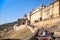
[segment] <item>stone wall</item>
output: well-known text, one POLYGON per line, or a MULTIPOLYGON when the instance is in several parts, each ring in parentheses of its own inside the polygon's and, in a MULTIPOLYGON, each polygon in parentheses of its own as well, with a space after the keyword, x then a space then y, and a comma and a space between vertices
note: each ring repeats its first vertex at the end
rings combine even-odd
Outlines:
POLYGON ((18 19, 17 24, 17 26, 22 25, 24 25, 26 23, 26 19, 18 19))
POLYGON ((41 16, 40 17, 40 12, 38 11, 39 12, 34 12, 36 13, 32 15, 31 18, 31 23, 35 23, 35 20, 39 20, 41 16))
POLYGON ((28 14, 29 17, 27 17, 31 22, 31 24, 35 23, 35 19, 36 20, 40 21, 40 18, 43 20, 52 18, 59 17, 59 1, 56 1, 54 2, 49 5, 45 7, 46 6, 40 6, 40 7, 35 9, 31 11, 31 18, 28 14), (30 18, 32 19, 29 19, 30 18))

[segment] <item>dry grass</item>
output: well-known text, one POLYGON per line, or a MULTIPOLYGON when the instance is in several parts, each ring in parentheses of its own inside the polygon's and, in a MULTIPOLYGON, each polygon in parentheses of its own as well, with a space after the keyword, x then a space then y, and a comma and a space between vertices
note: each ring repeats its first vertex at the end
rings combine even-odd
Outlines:
POLYGON ((23 30, 15 31, 14 30, 9 33, 7 33, 6 37, 17 39, 22 39, 27 37, 33 33, 29 30, 31 29, 25 28, 23 30))

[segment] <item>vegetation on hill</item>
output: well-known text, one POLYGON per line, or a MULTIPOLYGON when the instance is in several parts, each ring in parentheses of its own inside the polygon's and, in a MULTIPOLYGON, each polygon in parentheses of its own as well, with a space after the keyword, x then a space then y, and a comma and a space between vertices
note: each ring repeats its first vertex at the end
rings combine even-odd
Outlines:
POLYGON ((13 27, 13 25, 17 23, 16 20, 15 22, 7 23, 0 25, 0 30, 1 30, 5 29, 9 27, 13 27))

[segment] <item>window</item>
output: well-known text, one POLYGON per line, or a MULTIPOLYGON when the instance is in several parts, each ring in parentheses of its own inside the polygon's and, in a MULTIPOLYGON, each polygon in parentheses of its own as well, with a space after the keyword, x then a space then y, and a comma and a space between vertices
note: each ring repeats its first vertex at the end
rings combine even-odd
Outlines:
POLYGON ((37 21, 39 20, 35 20, 35 23, 39 22, 37 21))

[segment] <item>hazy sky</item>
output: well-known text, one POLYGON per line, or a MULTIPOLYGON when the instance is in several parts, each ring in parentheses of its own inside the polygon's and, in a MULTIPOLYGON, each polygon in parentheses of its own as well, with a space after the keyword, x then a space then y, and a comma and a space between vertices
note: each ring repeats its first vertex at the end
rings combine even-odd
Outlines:
POLYGON ((47 6, 48 5, 55 0, 0 0, 0 24, 2 24, 15 21, 19 18, 23 17, 23 15, 27 13, 33 9, 39 7, 41 3, 42 4, 43 4, 47 6))

